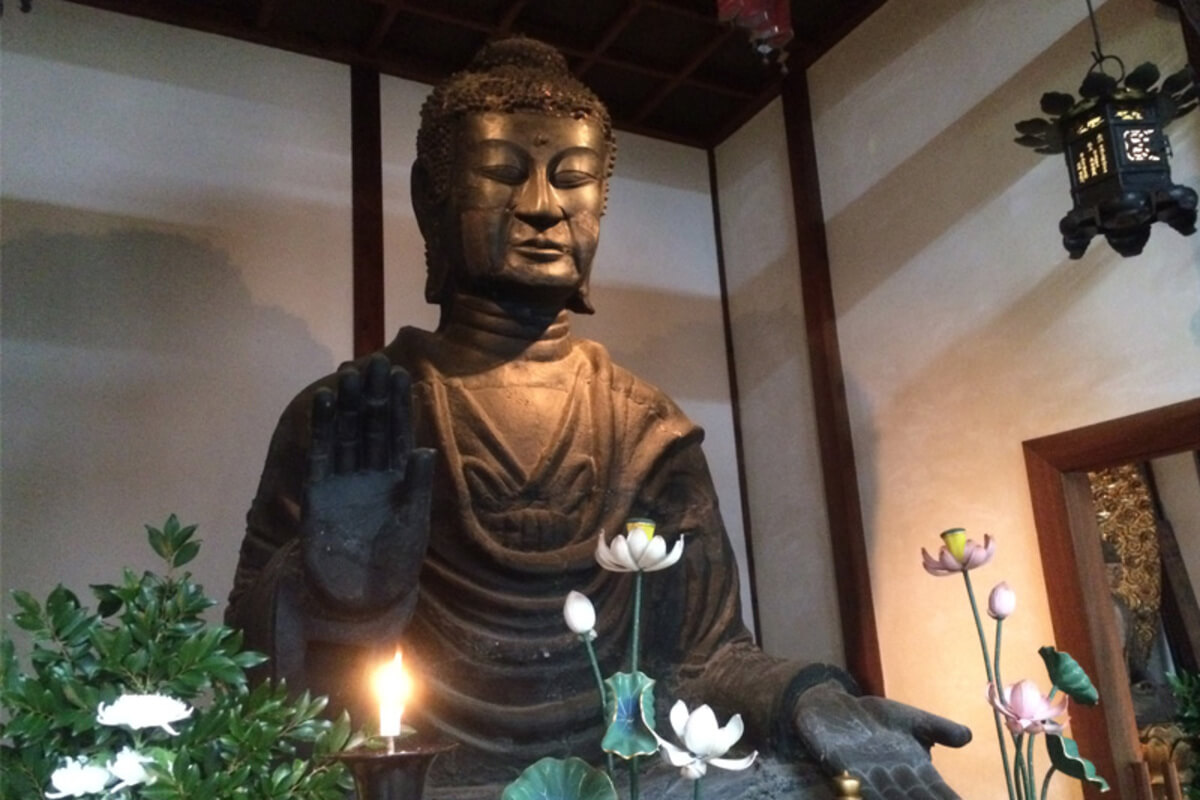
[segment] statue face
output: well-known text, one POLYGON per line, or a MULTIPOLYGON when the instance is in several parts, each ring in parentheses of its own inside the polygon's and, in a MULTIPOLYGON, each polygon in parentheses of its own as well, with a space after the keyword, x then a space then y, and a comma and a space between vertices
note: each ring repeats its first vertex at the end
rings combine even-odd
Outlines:
POLYGON ((600 219, 605 197, 606 146, 601 127, 592 121, 530 113, 488 113, 469 115, 460 125, 451 198, 446 208, 447 246, 461 248, 455 256, 458 287, 465 292, 501 298, 561 304, 586 282, 598 240, 600 219))

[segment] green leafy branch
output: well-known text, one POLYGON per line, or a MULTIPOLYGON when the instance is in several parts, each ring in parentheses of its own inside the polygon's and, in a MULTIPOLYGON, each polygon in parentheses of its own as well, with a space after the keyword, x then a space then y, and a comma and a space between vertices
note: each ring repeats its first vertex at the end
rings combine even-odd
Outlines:
POLYGON ((324 757, 362 742, 345 715, 334 723, 320 717, 327 700, 310 696, 290 697, 284 685, 266 682, 250 689, 245 671, 264 662, 264 655, 242 649, 242 634, 226 626, 208 624, 200 615, 214 604, 182 568, 198 556, 201 542, 195 538, 196 525, 183 526, 173 514, 161 528, 146 526, 150 547, 165 561, 165 574, 124 572, 120 583, 91 586, 98 603, 95 613, 83 606, 72 592, 59 585, 40 604, 28 591, 12 593, 18 609, 11 620, 33 640, 28 670, 23 670, 8 634, 0 637, 0 740, 0 800, 44 798, 54 774, 67 760, 82 757, 101 766, 131 746, 145 759, 145 781, 121 790, 132 800, 173 800, 196 797, 317 800, 341 800, 352 784, 342 765, 324 757), (178 723, 175 737, 160 728, 100 724, 97 709, 127 695, 165 695, 192 706, 192 715, 178 723))

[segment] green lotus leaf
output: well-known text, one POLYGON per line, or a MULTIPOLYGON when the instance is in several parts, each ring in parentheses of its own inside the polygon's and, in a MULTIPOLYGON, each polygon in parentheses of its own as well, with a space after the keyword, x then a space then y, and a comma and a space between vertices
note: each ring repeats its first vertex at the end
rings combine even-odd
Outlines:
POLYGON ((1046 646, 1039 649, 1039 653, 1044 661, 1050 678, 1054 686, 1065 693, 1072 699, 1085 705, 1096 705, 1099 701, 1099 693, 1084 670, 1068 653, 1057 651, 1053 646, 1046 646))
POLYGON ((655 681, 639 671, 632 673, 616 673, 605 681, 607 688, 605 702, 608 727, 601 743, 602 749, 626 759, 653 754, 658 750, 658 743, 652 732, 655 725, 653 688, 655 681))
POLYGON ((521 775, 504 789, 500 800, 618 800, 618 795, 610 778, 601 770, 593 767, 576 756, 565 759, 543 758, 524 770, 521 775))
POLYGON ((1097 774, 1095 767, 1090 761, 1080 756, 1076 742, 1059 734, 1048 734, 1046 736, 1046 744, 1051 762, 1057 770, 1080 781, 1097 785, 1101 792, 1108 791, 1110 787, 1105 779, 1097 774))

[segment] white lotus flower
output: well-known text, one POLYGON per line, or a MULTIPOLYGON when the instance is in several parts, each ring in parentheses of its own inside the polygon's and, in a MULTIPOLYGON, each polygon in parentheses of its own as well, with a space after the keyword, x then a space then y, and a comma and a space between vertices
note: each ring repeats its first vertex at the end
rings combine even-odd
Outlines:
POLYGON ((595 629, 596 613, 593 605, 587 596, 577 591, 572 590, 568 595, 564 604, 564 618, 569 629, 580 636, 585 636, 590 640, 594 640, 597 635, 595 629))
POLYGON ((100 704, 97 713, 98 724, 113 726, 124 725, 134 729, 159 727, 171 735, 177 735, 177 731, 171 727, 171 723, 189 717, 193 710, 185 703, 169 696, 160 694, 124 694, 111 704, 100 704))
POLYGON ((735 714, 724 727, 719 727, 713 710, 705 703, 689 713, 686 704, 680 699, 671 709, 669 717, 674 733, 685 744, 683 749, 655 735, 660 745, 663 758, 673 766, 680 768, 683 776, 691 780, 697 780, 705 774, 709 764, 726 770, 742 770, 748 768, 757 757, 757 751, 741 759, 727 759, 722 757, 742 736, 744 727, 740 714, 735 714))
POLYGON ((650 572, 664 569, 676 563, 682 555, 684 545, 683 536, 679 537, 671 551, 667 552, 665 538, 654 535, 654 524, 647 521, 633 521, 627 525, 628 534, 614 536, 611 543, 607 542, 603 531, 599 534, 595 558, 599 565, 605 569, 616 572, 650 572))
POLYGON ((52 773, 50 780, 54 791, 45 793, 47 798, 81 797, 104 792, 111 776, 105 767, 89 763, 85 756, 80 756, 75 759, 66 759, 63 765, 52 773))
POLYGON ((130 786, 152 782, 152 778, 147 773, 144 764, 152 762, 152 758, 126 746, 107 765, 108 771, 120 781, 111 790, 115 792, 130 786))

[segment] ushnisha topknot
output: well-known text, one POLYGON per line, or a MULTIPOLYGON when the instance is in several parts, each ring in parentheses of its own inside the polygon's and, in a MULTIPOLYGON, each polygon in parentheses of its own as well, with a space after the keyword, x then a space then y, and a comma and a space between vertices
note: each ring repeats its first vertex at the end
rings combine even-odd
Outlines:
POLYGON ((528 112, 593 120, 601 126, 607 145, 606 178, 611 174, 616 152, 616 143, 608 110, 595 94, 571 74, 565 57, 551 46, 533 39, 518 36, 494 41, 484 46, 464 70, 453 74, 429 95, 421 109, 421 124, 417 138, 417 159, 427 175, 436 198, 444 197, 449 188, 454 122, 466 115, 484 112, 528 112))

